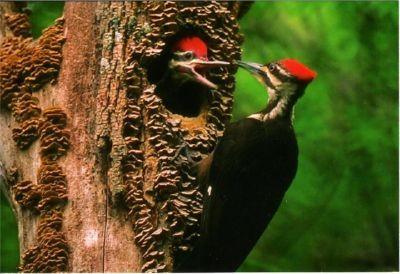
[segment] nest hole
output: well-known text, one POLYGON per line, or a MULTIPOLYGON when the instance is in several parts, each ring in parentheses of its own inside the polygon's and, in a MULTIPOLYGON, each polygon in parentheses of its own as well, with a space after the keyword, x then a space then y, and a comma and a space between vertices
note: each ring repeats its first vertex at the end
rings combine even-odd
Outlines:
POLYGON ((196 117, 200 115, 203 109, 205 109, 208 104, 208 98, 207 94, 208 90, 196 83, 190 83, 186 83, 176 89, 172 90, 165 89, 157 86, 156 93, 162 100, 165 107, 172 113, 181 115, 187 117, 196 117))

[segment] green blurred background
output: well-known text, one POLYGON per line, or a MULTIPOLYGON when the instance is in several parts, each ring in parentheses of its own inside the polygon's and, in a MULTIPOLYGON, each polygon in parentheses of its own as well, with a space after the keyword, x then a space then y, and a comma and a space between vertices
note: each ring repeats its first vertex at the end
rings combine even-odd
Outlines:
MULTIPOLYGON (((295 123, 300 149, 299 168, 295 179, 273 221, 239 271, 398 271, 399 229, 398 192, 398 3, 377 1, 367 2, 322 2, 256 2, 241 21, 242 31, 246 38, 243 48, 243 59, 262 63, 287 57, 297 58, 318 72, 318 77, 309 87, 305 95, 297 105, 295 123)), ((267 98, 264 88, 245 71, 240 70, 237 75, 237 91, 235 95, 234 120, 256 112, 265 105, 267 98)), ((16 224, 6 200, 1 198, 1 272, 15 272, 19 257, 16 224)), ((30 4, 34 36, 39 36, 42 29, 47 26, 62 13, 62 3, 35 2, 30 4)))

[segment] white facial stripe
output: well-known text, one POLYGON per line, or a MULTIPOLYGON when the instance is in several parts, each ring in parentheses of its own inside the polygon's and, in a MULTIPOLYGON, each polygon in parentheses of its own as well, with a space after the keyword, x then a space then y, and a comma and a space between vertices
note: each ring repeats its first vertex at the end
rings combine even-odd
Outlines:
POLYGON ((290 77, 291 75, 279 66, 276 66, 277 70, 278 68, 279 74, 280 74, 286 77, 290 77))
POLYGON ((283 83, 278 79, 278 78, 268 71, 266 71, 267 75, 270 80, 270 81, 274 87, 277 87, 283 83))
POLYGON ((287 98, 291 97, 295 93, 297 89, 297 85, 295 83, 291 82, 286 82, 281 80, 268 71, 266 71, 268 77, 273 86, 273 88, 268 88, 269 100, 274 100, 272 99, 277 97, 282 98, 287 98))

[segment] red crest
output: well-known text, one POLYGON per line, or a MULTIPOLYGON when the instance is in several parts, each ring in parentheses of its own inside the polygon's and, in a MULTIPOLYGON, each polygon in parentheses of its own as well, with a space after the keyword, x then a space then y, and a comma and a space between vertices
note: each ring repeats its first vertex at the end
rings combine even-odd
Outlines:
POLYGON ((300 81, 305 82, 307 83, 312 81, 317 75, 317 73, 298 61, 294 59, 285 59, 280 61, 279 60, 279 64, 288 72, 295 77, 300 81))
POLYGON ((196 36, 186 36, 177 41, 172 48, 173 51, 181 51, 183 52, 188 51, 193 51, 197 58, 206 59, 207 59, 207 46, 205 42, 203 40, 196 36))

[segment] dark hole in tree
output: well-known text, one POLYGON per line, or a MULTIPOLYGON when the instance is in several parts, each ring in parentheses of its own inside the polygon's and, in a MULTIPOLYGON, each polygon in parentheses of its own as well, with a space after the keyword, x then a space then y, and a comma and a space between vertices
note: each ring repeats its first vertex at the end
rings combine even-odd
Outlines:
POLYGON ((168 41, 166 48, 160 56, 147 65, 148 79, 150 83, 157 84, 156 93, 162 100, 164 105, 170 112, 187 117, 195 117, 199 116, 203 109, 207 106, 211 99, 211 91, 206 87, 194 81, 178 81, 174 80, 168 67, 168 64, 172 57, 172 52, 171 48, 174 43, 182 37, 196 35, 207 41, 207 39, 198 31, 190 27, 186 27, 168 41))
POLYGON ((191 82, 187 82, 178 88, 174 89, 171 85, 171 90, 157 86, 156 93, 163 101, 164 106, 171 112, 184 116, 189 117, 196 117, 200 114, 203 107, 207 104, 208 100, 207 89, 203 87, 199 84, 191 82))

